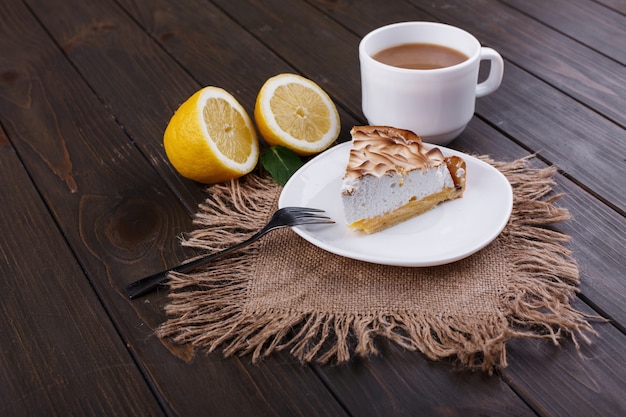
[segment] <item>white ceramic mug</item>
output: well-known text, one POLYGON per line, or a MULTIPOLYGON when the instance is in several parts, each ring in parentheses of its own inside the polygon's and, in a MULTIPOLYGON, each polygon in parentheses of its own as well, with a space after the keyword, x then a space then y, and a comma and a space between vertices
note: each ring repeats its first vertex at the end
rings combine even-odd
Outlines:
POLYGON ((442 145, 449 143, 463 131, 473 116, 476 98, 492 93, 500 86, 504 67, 502 57, 493 49, 481 46, 476 37, 461 29, 445 24, 430 22, 404 22, 381 27, 367 34, 360 42, 359 51, 361 70, 362 104, 363 112, 370 125, 385 125, 414 131, 426 142, 442 145), (428 70, 399 68, 379 62, 371 57, 381 50, 407 43, 421 43, 441 45, 461 52, 469 58, 459 64, 447 67, 428 70), (479 64, 482 59, 491 61, 490 71, 486 80, 478 83, 479 64))

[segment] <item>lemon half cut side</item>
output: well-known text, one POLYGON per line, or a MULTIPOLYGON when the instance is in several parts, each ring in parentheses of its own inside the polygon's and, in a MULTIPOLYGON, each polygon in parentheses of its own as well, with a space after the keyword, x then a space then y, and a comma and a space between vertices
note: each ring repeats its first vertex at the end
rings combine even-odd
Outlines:
POLYGON ((329 147, 339 137, 340 127, 339 117, 335 104, 322 88, 311 80, 295 74, 279 74, 267 80, 261 89, 257 97, 254 114, 255 120, 260 133, 264 140, 270 145, 282 145, 303 156, 318 153, 329 147))
POLYGON ((183 103, 172 117, 165 131, 163 141, 166 154, 173 167, 184 177, 202 183, 213 184, 240 177, 252 171, 258 162, 259 154, 259 145, 253 122, 239 102, 229 93, 221 88, 210 86, 198 91, 183 103))

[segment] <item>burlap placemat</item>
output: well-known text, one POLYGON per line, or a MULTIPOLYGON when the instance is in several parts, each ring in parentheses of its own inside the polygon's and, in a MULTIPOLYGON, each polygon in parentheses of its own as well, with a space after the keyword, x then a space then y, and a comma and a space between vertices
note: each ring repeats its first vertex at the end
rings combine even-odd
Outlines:
MULTIPOLYGON (((317 248, 287 229, 275 231, 232 257, 214 263, 192 274, 170 274, 170 300, 166 308, 169 319, 158 329, 158 336, 212 351, 221 346, 225 354, 251 354, 253 362, 277 350, 287 350, 300 360, 339 363, 349 360, 353 355, 362 356, 377 353, 376 340, 382 336, 410 350, 418 350, 430 359, 457 358, 463 366, 491 371, 496 367, 506 367, 506 341, 520 337, 549 338, 555 343, 566 333, 576 342, 576 334, 588 341, 584 331, 593 332, 584 315, 569 306, 580 278, 576 264, 563 244, 569 237, 545 226, 570 218, 567 210, 553 205, 558 196, 550 196, 555 169, 530 169, 527 158, 510 163, 497 163, 483 157, 507 177, 514 191, 514 206, 511 218, 503 233, 486 248, 463 260, 439 267, 413 268, 383 266, 340 257, 317 248)), ((200 226, 182 244, 214 251, 241 241, 265 224, 275 209, 280 188, 264 177, 248 176, 244 179, 209 188, 210 196, 201 207, 195 222, 200 226)))

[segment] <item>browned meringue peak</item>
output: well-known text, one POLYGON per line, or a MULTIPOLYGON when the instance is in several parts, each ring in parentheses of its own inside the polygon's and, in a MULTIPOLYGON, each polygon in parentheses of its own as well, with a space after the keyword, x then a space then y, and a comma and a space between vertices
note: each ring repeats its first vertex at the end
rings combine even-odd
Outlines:
POLYGON ((444 160, 444 156, 438 148, 427 150, 421 141, 420 137, 411 131, 385 126, 355 126, 351 131, 353 142, 344 178, 356 179, 368 174, 379 177, 389 172, 406 173, 416 169, 432 168, 440 165, 444 160))

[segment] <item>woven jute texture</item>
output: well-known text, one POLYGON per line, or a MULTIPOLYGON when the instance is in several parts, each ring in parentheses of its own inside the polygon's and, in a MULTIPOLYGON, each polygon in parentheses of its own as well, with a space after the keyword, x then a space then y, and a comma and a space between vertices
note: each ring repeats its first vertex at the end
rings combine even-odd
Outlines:
MULTIPOLYGON (((377 354, 377 339, 386 338, 407 349, 419 351, 432 360, 454 358, 462 367, 483 369, 488 372, 506 365, 506 341, 520 337, 547 338, 555 342, 567 334, 577 345, 577 337, 589 341, 585 333, 593 331, 585 315, 569 306, 579 281, 578 269, 568 250, 563 245, 569 238, 547 226, 568 219, 570 213, 554 204, 560 196, 551 195, 555 169, 529 169, 528 158, 504 164, 481 157, 502 172, 512 185, 514 196, 513 214, 503 233, 487 247, 468 258, 443 266, 424 268, 391 267, 344 258, 317 248, 288 229, 278 230, 232 256, 189 274, 170 274, 170 295, 166 310, 169 319, 158 329, 159 336, 177 343, 212 350, 222 348, 225 355, 250 354, 254 362, 278 350, 287 350, 302 362, 341 363, 353 357, 377 354)), ((250 175, 244 179, 210 187, 209 196, 196 215, 197 229, 183 241, 184 245, 215 251, 241 241, 265 224, 275 209, 280 190, 270 179, 250 175)))

